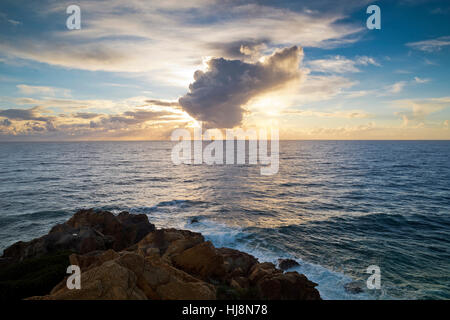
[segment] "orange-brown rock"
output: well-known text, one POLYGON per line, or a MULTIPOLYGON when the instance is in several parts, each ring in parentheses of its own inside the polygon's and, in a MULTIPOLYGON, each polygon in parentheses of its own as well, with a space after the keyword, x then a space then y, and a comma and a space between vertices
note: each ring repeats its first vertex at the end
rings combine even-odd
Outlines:
POLYGON ((226 248, 218 248, 217 250, 222 256, 224 260, 224 264, 226 273, 231 277, 239 277, 246 276, 250 270, 258 261, 255 257, 246 253, 234 249, 226 248))
POLYGON ((152 260, 132 252, 123 252, 119 254, 113 252, 90 256, 88 260, 82 260, 88 258, 81 256, 70 257, 75 261, 87 261, 91 264, 81 273, 81 290, 69 290, 66 286, 66 279, 56 286, 49 295, 42 297, 33 297, 29 299, 62 300, 76 300, 80 299, 107 300, 123 299, 132 300, 149 299, 160 300, 212 300, 216 298, 215 287, 167 264, 160 259, 152 260))
POLYGON ((172 261, 175 266, 191 274, 197 275, 203 279, 219 278, 225 275, 224 258, 212 244, 210 241, 206 241, 186 250, 172 258, 172 261))
POLYGON ((41 297, 31 297, 30 300, 141 300, 146 299, 144 292, 138 288, 136 275, 130 270, 113 261, 108 261, 98 267, 95 267, 81 274, 81 278, 82 288, 78 290, 70 290, 65 286, 59 286, 59 290, 53 292, 49 295, 41 297))
POLYGON ((204 242, 203 236, 199 233, 192 232, 187 230, 165 229, 161 229, 151 233, 150 233, 139 242, 136 247, 145 254, 148 252, 155 252, 149 249, 155 248, 159 250, 159 254, 169 260, 172 256, 180 253, 200 243, 204 242))
POLYGON ((127 213, 122 213, 116 216, 108 212, 98 212, 91 210, 80 210, 66 223, 55 226, 47 236, 25 243, 18 243, 8 250, 9 257, 24 257, 37 255, 60 247, 73 249, 76 253, 70 255, 68 264, 78 265, 81 270, 81 290, 68 290, 65 277, 49 294, 41 297, 31 297, 31 299, 120 299, 189 300, 193 299, 210 300, 218 298, 283 300, 284 299, 320 299, 319 292, 315 289, 316 284, 310 281, 303 275, 293 272, 284 273, 272 263, 266 262, 260 264, 254 256, 229 248, 217 248, 209 241, 205 241, 201 234, 185 230, 167 229, 156 230, 148 221, 146 216, 133 216, 127 213), (76 232, 76 240, 71 232, 76 232))
POLYGON ((105 262, 119 257, 118 253, 111 249, 105 251, 96 251, 90 252, 84 255, 76 254, 72 254, 69 258, 71 264, 76 265, 80 267, 81 271, 85 271, 93 267, 99 266, 105 262))
POLYGON ((303 275, 293 272, 284 273, 278 269, 271 263, 262 263, 254 266, 249 277, 250 282, 256 287, 260 298, 267 300, 320 300, 320 293, 314 288, 318 285, 310 281, 303 275))

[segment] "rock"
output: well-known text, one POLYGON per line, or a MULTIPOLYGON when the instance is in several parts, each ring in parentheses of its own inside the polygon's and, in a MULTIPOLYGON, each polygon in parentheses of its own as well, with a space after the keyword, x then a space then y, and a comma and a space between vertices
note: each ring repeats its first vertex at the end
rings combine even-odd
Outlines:
POLYGON ((0 257, 0 269, 4 266, 5 266, 9 265, 12 261, 12 259, 7 257, 3 258, 4 257, 0 257))
POLYGON ((137 243, 149 233, 155 230, 154 225, 150 224, 146 215, 142 214, 138 215, 129 214, 128 212, 122 212, 116 216, 107 211, 95 211, 91 209, 89 210, 79 210, 66 224, 71 227, 77 229, 85 227, 92 229, 100 236, 110 236, 112 239, 112 249, 119 251, 124 249, 135 243, 137 243))
POLYGON ((199 221, 200 220, 196 217, 193 217, 190 221, 191 224, 198 223, 199 221))
POLYGON ((39 297, 32 297, 28 300, 143 300, 147 298, 143 291, 137 287, 137 277, 133 272, 114 261, 108 261, 98 267, 95 267, 81 274, 81 289, 77 290, 71 290, 64 286, 60 286, 60 290, 54 292, 50 295, 39 297))
POLYGON ((246 253, 236 250, 228 248, 218 248, 217 250, 219 254, 221 254, 223 258, 225 266, 225 272, 231 277, 246 276, 250 270, 258 261, 255 257, 246 253))
MULTIPOLYGON (((229 248, 216 248, 199 233, 184 230, 168 229, 155 230, 144 215, 133 215, 123 212, 116 216, 105 211, 81 210, 65 223, 55 226, 47 235, 29 242, 18 242, 6 250, 2 262, 5 266, 25 263, 16 261, 32 261, 26 265, 31 273, 37 267, 51 268, 52 264, 45 264, 40 260, 36 262, 28 257, 43 257, 61 248, 69 249, 64 256, 59 257, 57 275, 39 291, 30 290, 28 287, 21 291, 22 297, 27 291, 33 300, 86 299, 106 299, 201 300, 226 299, 313 300, 320 299, 319 292, 315 289, 317 285, 295 271, 285 273, 270 262, 259 263, 252 255, 229 248), (69 264, 78 265, 81 270, 81 290, 69 290, 66 285, 67 274, 65 270, 69 264)), ((4 273, 5 282, 14 274, 22 275, 22 268, 11 273, 4 273)), ((293 265, 292 261, 280 261, 280 268, 287 268, 293 265)))
POLYGON ((47 235, 28 242, 19 241, 8 248, 4 250, 3 258, 8 258, 12 261, 21 261, 27 258, 37 257, 54 252, 65 250, 71 251, 82 254, 97 250, 103 250, 112 249, 119 251, 124 249, 139 241, 147 234, 155 230, 154 225, 150 224, 145 215, 133 215, 123 212, 116 216, 109 212, 105 211, 95 211, 91 209, 89 210, 80 210, 71 218, 65 223, 54 226, 47 235))
POLYGON ((286 273, 273 273, 258 280, 256 285, 261 299, 268 300, 320 300, 320 294, 314 287, 318 285, 310 281, 303 275, 301 275, 296 272, 290 272, 286 273))
POLYGON ((161 299, 166 300, 216 300, 216 293, 213 285, 206 283, 168 265, 161 264, 159 268, 164 268, 169 274, 169 281, 158 286, 156 290, 161 299))
POLYGON ((14 300, 18 300, 35 295, 44 295, 49 293, 55 285, 57 285, 66 275, 67 266, 69 265, 69 258, 70 252, 56 252, 51 254, 47 254, 39 257, 24 259, 23 261, 10 263, 4 266, 0 267, 0 301, 14 300))
POLYGON ((66 280, 61 281, 47 296, 29 298, 33 300, 49 300, 84 299, 92 300, 117 299, 138 300, 142 299, 169 300, 212 300, 216 298, 215 287, 165 263, 161 259, 151 260, 135 253, 129 252, 116 253, 111 251, 100 254, 89 256, 72 256, 79 261, 84 261, 96 259, 81 275, 81 290, 69 290, 66 286, 66 280))
POLYGON ((165 258, 170 258, 170 257, 194 246, 204 241, 203 236, 199 233, 197 233, 185 230, 169 229, 161 229, 150 233, 140 241, 137 245, 140 251, 144 252, 148 252, 150 248, 157 248, 161 256, 165 256, 165 258))
POLYGON ((193 274, 199 276, 203 279, 215 278, 223 276, 225 273, 223 256, 215 248, 210 241, 206 241, 186 250, 172 258, 174 265, 190 274, 193 274))
POLYGON ((123 255, 118 259, 118 263, 130 269, 138 276, 138 285, 147 295, 148 299, 177 300, 186 300, 190 299, 197 300, 208 300, 215 299, 215 290, 213 286, 169 265, 161 259, 154 259, 144 258, 136 254, 128 253, 130 254, 123 255))
POLYGON ((292 268, 296 266, 299 266, 299 263, 296 261, 292 259, 278 259, 278 265, 281 270, 285 271, 292 268))
POLYGON ((231 279, 230 284, 231 287, 238 289, 246 289, 250 287, 250 284, 249 280, 245 277, 239 277, 239 276, 231 279))
POLYGON ((303 275, 301 275, 296 272, 290 272, 284 273, 280 270, 276 268, 274 264, 266 262, 267 263, 260 263, 253 266, 250 272, 249 279, 252 285, 256 286, 260 298, 266 300, 320 300, 320 294, 314 287, 318 285, 310 281, 303 275))
POLYGON ((360 282, 348 282, 350 283, 346 283, 344 286, 345 291, 352 294, 358 294, 363 292, 362 285, 360 282))
POLYGON ((79 266, 82 271, 86 271, 91 268, 99 266, 105 262, 119 257, 118 253, 111 249, 105 251, 96 251, 90 252, 84 255, 72 254, 69 258, 70 264, 79 266))
POLYGON ((274 274, 280 274, 283 272, 280 270, 276 269, 275 265, 271 263, 267 262, 263 262, 265 263, 260 263, 255 265, 251 268, 249 276, 249 280, 253 283, 257 283, 262 278, 270 276, 274 274))

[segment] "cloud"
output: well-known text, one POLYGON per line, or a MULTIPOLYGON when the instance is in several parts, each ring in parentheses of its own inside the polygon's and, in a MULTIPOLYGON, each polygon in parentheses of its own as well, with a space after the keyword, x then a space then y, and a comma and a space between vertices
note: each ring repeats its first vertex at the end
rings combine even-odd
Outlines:
POLYGON ((237 41, 228 42, 222 43, 213 43, 210 45, 212 49, 218 49, 217 54, 228 58, 246 60, 256 60, 261 56, 263 52, 271 42, 267 37, 262 39, 244 39, 237 41))
POLYGON ((163 100, 149 99, 150 100, 146 100, 145 102, 151 105, 162 106, 171 107, 175 107, 179 106, 179 105, 178 101, 167 101, 163 100))
POLYGON ((295 115, 309 117, 335 118, 354 119, 359 119, 368 118, 372 116, 364 111, 360 110, 356 110, 334 111, 326 111, 304 110, 298 110, 286 109, 288 110, 283 110, 282 114, 289 115, 295 115))
POLYGON ((5 119, 1 121, 0 124, 0 125, 5 126, 6 126, 6 127, 11 125, 12 123, 9 119, 5 119))
POLYGON ((120 114, 108 115, 103 115, 101 119, 97 121, 90 121, 89 126, 91 128, 109 130, 118 130, 123 129, 138 128, 142 128, 141 124, 142 125, 149 121, 163 120, 166 117, 174 115, 173 113, 165 111, 139 110, 135 110, 131 111, 127 111, 120 114))
POLYGON ((370 65, 380 66, 380 64, 375 61, 375 59, 366 56, 358 57, 354 60, 349 59, 345 57, 340 56, 336 56, 330 59, 321 59, 313 60, 308 62, 308 66, 313 70, 311 71, 326 73, 351 73, 358 72, 361 70, 356 66, 360 65, 365 66, 370 65))
POLYGON ((444 36, 434 39, 426 40, 422 41, 407 43, 406 45, 412 48, 423 51, 427 52, 431 52, 438 51, 442 49, 442 47, 449 46, 450 44, 450 36, 444 36))
POLYGON ((387 94, 397 94, 403 91, 404 88, 409 84, 422 84, 427 83, 431 81, 431 79, 420 78, 415 76, 412 80, 408 81, 400 81, 394 83, 394 84, 384 87, 384 91, 379 93, 380 96, 383 96, 387 94))
POLYGON ((392 103, 397 106, 403 109, 407 109, 407 111, 403 111, 395 112, 395 116, 396 115, 402 118, 403 122, 403 126, 407 126, 411 124, 418 125, 423 124, 428 116, 432 114, 443 110, 450 107, 450 97, 442 97, 440 98, 436 98, 417 100, 411 99, 397 100, 392 103))
POLYGON ((27 109, 12 109, 0 110, 0 117, 7 119, 0 120, 0 136, 1 140, 20 137, 27 140, 32 139, 48 140, 54 139, 58 140, 65 139, 121 139, 125 138, 132 139, 162 139, 167 137, 167 132, 170 128, 174 129, 177 124, 189 122, 189 120, 182 111, 173 112, 169 110, 159 110, 133 109, 118 113, 110 114, 89 112, 69 113, 47 116, 41 113, 46 112, 42 107, 35 107, 27 109))
POLYGON ((47 121, 52 119, 53 118, 49 117, 40 116, 39 111, 43 109, 39 107, 34 107, 30 109, 12 109, 0 110, 0 116, 3 117, 7 118, 11 120, 28 120, 43 121, 47 121))
POLYGON ((204 72, 199 70, 194 73, 194 81, 189 87, 189 92, 179 99, 179 103, 185 111, 197 120, 205 122, 206 126, 218 128, 230 128, 240 124, 245 111, 243 107, 251 99, 263 93, 281 88, 294 80, 300 79, 301 75, 299 65, 303 56, 303 50, 296 46, 279 50, 267 57, 261 62, 247 63, 240 60, 212 59, 208 62, 208 70, 204 72))
POLYGON ((386 88, 387 89, 389 93, 393 94, 400 93, 403 89, 405 87, 406 83, 405 81, 400 81, 391 85, 386 88))
POLYGON ((16 86, 19 90, 22 93, 27 95, 40 94, 52 96, 61 95, 66 97, 71 95, 71 90, 52 87, 46 86, 33 86, 22 84, 20 84, 16 86))
POLYGON ((9 18, 7 15, 1 12, 0 13, 0 21, 5 21, 14 26, 17 26, 22 24, 22 22, 20 21, 9 18))
POLYGON ((381 64, 377 62, 374 58, 365 56, 360 56, 362 57, 357 57, 356 61, 356 64, 367 66, 368 65, 381 66, 381 64))
POLYGON ((368 123, 355 126, 343 126, 335 128, 317 128, 310 131, 309 134, 317 137, 323 136, 334 137, 338 136, 342 138, 343 137, 347 137, 354 136, 359 137, 364 134, 378 129, 373 121, 368 123))
POLYGON ((433 9, 429 12, 432 14, 442 15, 446 15, 446 14, 450 13, 450 7, 442 8, 438 7, 438 8, 433 9))
POLYGON ((301 104, 320 101, 328 100, 344 92, 344 90, 350 88, 356 84, 356 82, 344 77, 332 75, 333 76, 326 76, 322 75, 318 76, 310 75, 306 75, 303 83, 302 84, 300 92, 295 95, 295 104, 301 104))
POLYGON ((75 118, 88 119, 92 119, 100 116, 101 115, 97 113, 83 112, 78 112, 80 113, 73 114, 74 119, 75 118))
MULTIPOLYGON (((188 4, 170 1, 170 6, 164 1, 152 1, 130 0, 125 2, 117 0, 103 1, 91 1, 87 0, 82 2, 83 18, 82 29, 78 32, 69 32, 59 25, 56 29, 34 30, 32 34, 25 31, 12 35, 5 33, 0 35, 0 51, 9 57, 36 61, 58 66, 95 71, 130 72, 150 75, 153 79, 165 81, 185 86, 190 82, 193 72, 199 68, 203 57, 222 57, 228 59, 253 60, 259 56, 280 47, 284 47, 301 43, 303 47, 329 48, 356 42, 364 30, 362 26, 349 23, 343 10, 338 10, 339 5, 335 4, 326 10, 313 13, 305 8, 313 5, 303 5, 297 10, 240 1, 195 1, 188 4)), ((49 1, 44 3, 32 4, 23 8, 25 14, 34 15, 37 24, 49 21, 59 21, 66 4, 56 1, 49 1)), ((320 7, 327 8, 326 3, 322 3, 320 7)), ((352 1, 352 7, 356 6, 357 1, 352 1)))
POLYGON ((134 107, 141 107, 143 103, 147 98, 145 97, 133 97, 126 99, 117 101, 104 99, 68 99, 56 97, 52 98, 38 98, 40 99, 25 97, 12 99, 12 102, 19 105, 35 105, 58 112, 74 112, 83 109, 86 113, 88 110, 97 112, 99 110, 111 112, 117 112, 121 110, 128 110, 134 107))
POLYGON ((427 83, 431 81, 431 79, 422 78, 418 77, 414 77, 414 81, 417 83, 424 84, 422 83, 427 83))

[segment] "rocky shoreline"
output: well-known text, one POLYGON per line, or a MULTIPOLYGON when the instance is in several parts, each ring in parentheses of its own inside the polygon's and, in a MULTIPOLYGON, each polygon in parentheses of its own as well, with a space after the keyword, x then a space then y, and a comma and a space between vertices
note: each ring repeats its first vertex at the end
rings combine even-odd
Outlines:
POLYGON ((170 229, 156 229, 144 214, 136 215, 125 212, 115 215, 109 211, 79 210, 65 223, 54 226, 47 235, 28 242, 20 241, 5 249, 0 261, 0 300, 28 299, 35 300, 58 300, 125 299, 142 300, 146 299, 159 300, 214 300, 218 299, 249 300, 321 300, 316 284, 297 272, 286 272, 290 266, 295 265, 292 261, 280 261, 280 269, 271 263, 265 262, 261 263, 254 257, 246 253, 228 248, 216 248, 199 233, 184 230, 170 229), (78 265, 81 270, 81 289, 68 289, 66 285, 67 277, 66 270, 69 265, 78 265))

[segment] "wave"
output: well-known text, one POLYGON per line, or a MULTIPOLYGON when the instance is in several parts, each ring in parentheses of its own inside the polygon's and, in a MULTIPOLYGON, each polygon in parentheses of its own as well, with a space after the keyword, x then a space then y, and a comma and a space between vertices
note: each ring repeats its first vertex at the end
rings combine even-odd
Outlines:
MULTIPOLYGON (((216 221, 207 215, 186 215, 181 219, 173 219, 174 217, 161 216, 152 211, 147 213, 151 222, 158 222, 159 227, 172 227, 180 229, 186 229, 191 231, 200 233, 217 247, 227 247, 246 252, 256 257, 260 262, 270 262, 277 264, 278 258, 288 258, 296 260, 300 265, 292 270, 306 275, 312 281, 318 283, 318 289, 323 299, 374 299, 370 295, 364 292, 359 294, 352 294, 347 292, 344 288, 345 284, 352 282, 352 278, 344 274, 330 270, 322 266, 305 261, 298 257, 287 254, 286 252, 274 250, 267 247, 256 239, 254 233, 247 228, 230 226, 220 222, 216 221)), ((175 200, 163 203, 163 205, 169 205, 185 203, 184 201, 175 200)))
POLYGON ((300 258, 272 248, 268 248, 263 244, 255 239, 252 233, 247 232, 245 228, 233 227, 207 219, 203 219, 195 223, 186 222, 185 228, 193 231, 202 233, 206 240, 210 240, 216 247, 227 247, 246 252, 256 257, 260 262, 271 262, 277 264, 278 259, 283 258, 295 259, 300 265, 288 271, 296 271, 304 275, 312 281, 318 284, 318 289, 322 298, 327 300, 346 299, 374 299, 370 295, 364 292, 359 294, 352 294, 347 292, 344 287, 348 283, 353 282, 352 278, 344 274, 330 270, 320 265, 305 261, 300 258))

